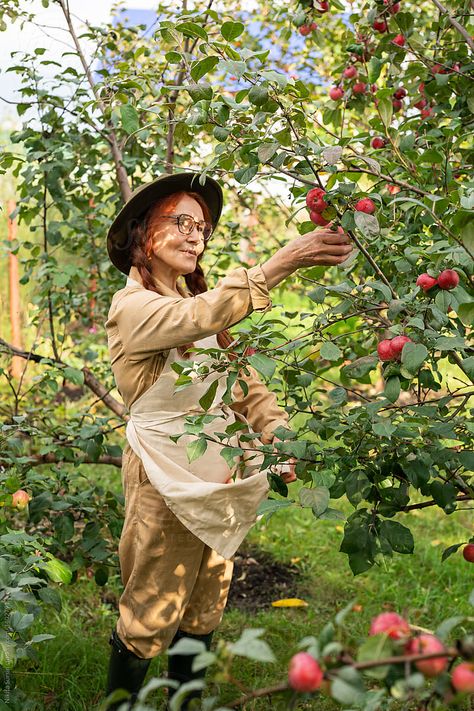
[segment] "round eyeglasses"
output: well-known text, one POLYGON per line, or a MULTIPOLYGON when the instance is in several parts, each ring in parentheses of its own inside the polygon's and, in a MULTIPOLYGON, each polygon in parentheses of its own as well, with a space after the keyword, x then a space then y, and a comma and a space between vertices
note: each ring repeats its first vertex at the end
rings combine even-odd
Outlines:
POLYGON ((213 229, 212 225, 208 222, 203 220, 197 222, 192 216, 185 214, 180 214, 178 215, 161 215, 161 217, 168 219, 172 219, 177 223, 179 231, 183 234, 188 235, 192 233, 195 227, 196 227, 201 234, 205 243, 207 243, 212 235, 213 229))

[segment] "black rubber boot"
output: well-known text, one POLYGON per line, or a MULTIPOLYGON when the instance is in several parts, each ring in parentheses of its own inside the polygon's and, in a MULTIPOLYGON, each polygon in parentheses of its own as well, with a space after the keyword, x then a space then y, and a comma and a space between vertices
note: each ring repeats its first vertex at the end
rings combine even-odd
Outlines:
MULTIPOLYGON (((172 655, 168 657, 168 678, 175 680, 183 684, 189 681, 199 679, 204 679, 206 672, 205 668, 196 672, 192 673, 192 663, 196 655, 181 655, 172 655)), ((193 634, 178 630, 174 637, 170 646, 170 650, 181 638, 190 638, 199 640, 204 642, 207 649, 209 652, 213 635, 213 631, 207 634, 199 635, 193 634)), ((187 711, 190 707, 190 703, 192 699, 199 699, 203 696, 201 690, 190 691, 181 707, 182 711, 187 711)), ((170 700, 179 689, 169 688, 169 692, 168 699, 170 700)))
MULTIPOLYGON (((140 690, 152 659, 142 659, 129 650, 122 641, 114 629, 108 642, 112 648, 109 665, 106 696, 110 695, 115 689, 124 689, 131 694, 128 704, 128 709, 132 708, 140 690)), ((112 704, 108 707, 108 711, 116 711, 119 707, 127 701, 123 700, 112 704)))

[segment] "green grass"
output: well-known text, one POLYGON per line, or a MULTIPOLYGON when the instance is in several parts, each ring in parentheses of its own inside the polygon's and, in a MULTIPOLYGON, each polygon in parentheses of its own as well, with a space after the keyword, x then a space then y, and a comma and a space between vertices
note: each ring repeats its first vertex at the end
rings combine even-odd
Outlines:
MULTIPOLYGON (((257 544, 283 562, 295 561, 301 570, 306 608, 272 608, 250 615, 228 608, 215 639, 235 640, 245 627, 266 627, 265 637, 280 663, 261 665, 240 658, 235 661, 235 676, 250 689, 276 683, 283 679, 288 659, 297 651, 298 640, 307 635, 316 634, 352 599, 361 607, 347 616, 342 641, 357 643, 366 636, 371 617, 381 611, 391 608, 407 615, 412 623, 434 630, 443 619, 454 615, 473 614, 467 600, 473 584, 471 569, 459 553, 441 564, 441 552, 447 546, 468 537, 471 524, 470 512, 462 511, 448 517, 433 509, 412 513, 409 522, 415 536, 416 548, 413 556, 396 556, 364 575, 354 578, 348 567, 346 556, 337 552, 342 536, 339 522, 316 522, 308 512, 295 509, 276 514, 268 521, 257 524, 247 538, 248 543, 257 544)), ((99 588, 84 576, 73 586, 62 589, 63 608, 60 614, 48 611, 34 630, 56 634, 55 639, 38 645, 39 663, 22 661, 15 671, 17 686, 37 701, 35 709, 52 709, 56 711, 88 711, 96 707, 103 695, 109 653, 108 636, 116 621, 116 612, 100 600, 105 592, 121 593, 118 575, 113 575, 105 588, 99 588)), ((337 707, 325 696, 299 702, 298 708, 326 711, 337 707)), ((287 701, 275 699, 272 707, 267 699, 246 706, 255 710, 288 708, 287 701)), ((166 663, 165 656, 153 660, 147 679, 162 673, 166 663)), ((220 684, 224 700, 234 699, 240 694, 235 688, 220 684)))

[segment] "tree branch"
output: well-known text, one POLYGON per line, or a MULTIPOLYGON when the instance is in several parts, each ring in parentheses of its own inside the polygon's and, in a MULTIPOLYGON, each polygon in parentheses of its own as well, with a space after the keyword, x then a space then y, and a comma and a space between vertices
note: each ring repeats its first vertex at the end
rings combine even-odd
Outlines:
MULTIPOLYGON (((84 375, 84 383, 90 390, 94 392, 101 401, 120 418, 125 421, 129 420, 126 407, 110 395, 107 389, 94 376, 90 369, 84 366, 81 370, 84 375)), ((29 351, 24 351, 16 348, 0 337, 0 347, 14 355, 39 363, 46 358, 58 366, 64 367, 68 367, 67 363, 59 359, 54 359, 29 351)))
POLYGON ((106 107, 99 95, 91 72, 86 60, 73 26, 69 9, 68 4, 66 0, 58 0, 64 14, 70 33, 75 45, 77 53, 97 102, 105 121, 110 140, 111 149, 116 171, 119 186, 122 198, 124 203, 128 201, 132 193, 127 173, 123 164, 123 158, 115 132, 111 120, 106 118, 106 107))
POLYGON ((474 42, 467 31, 455 18, 451 16, 447 8, 438 0, 432 0, 433 4, 446 16, 448 20, 451 24, 462 36, 472 51, 474 51, 474 42))

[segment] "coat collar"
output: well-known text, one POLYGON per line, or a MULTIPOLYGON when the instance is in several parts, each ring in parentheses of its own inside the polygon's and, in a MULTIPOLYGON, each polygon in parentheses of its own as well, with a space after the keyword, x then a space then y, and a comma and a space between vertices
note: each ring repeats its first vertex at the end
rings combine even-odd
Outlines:
MULTIPOLYGON (((128 275, 126 286, 137 286, 135 285, 143 286, 143 282, 139 271, 136 266, 132 266, 128 275)), ((160 280, 154 276, 154 279, 155 284, 162 295, 175 297, 177 296, 176 292, 171 289, 160 280)), ((177 283, 177 287, 181 295, 186 298, 192 295, 190 293, 185 286, 184 288, 181 284, 177 283)))

